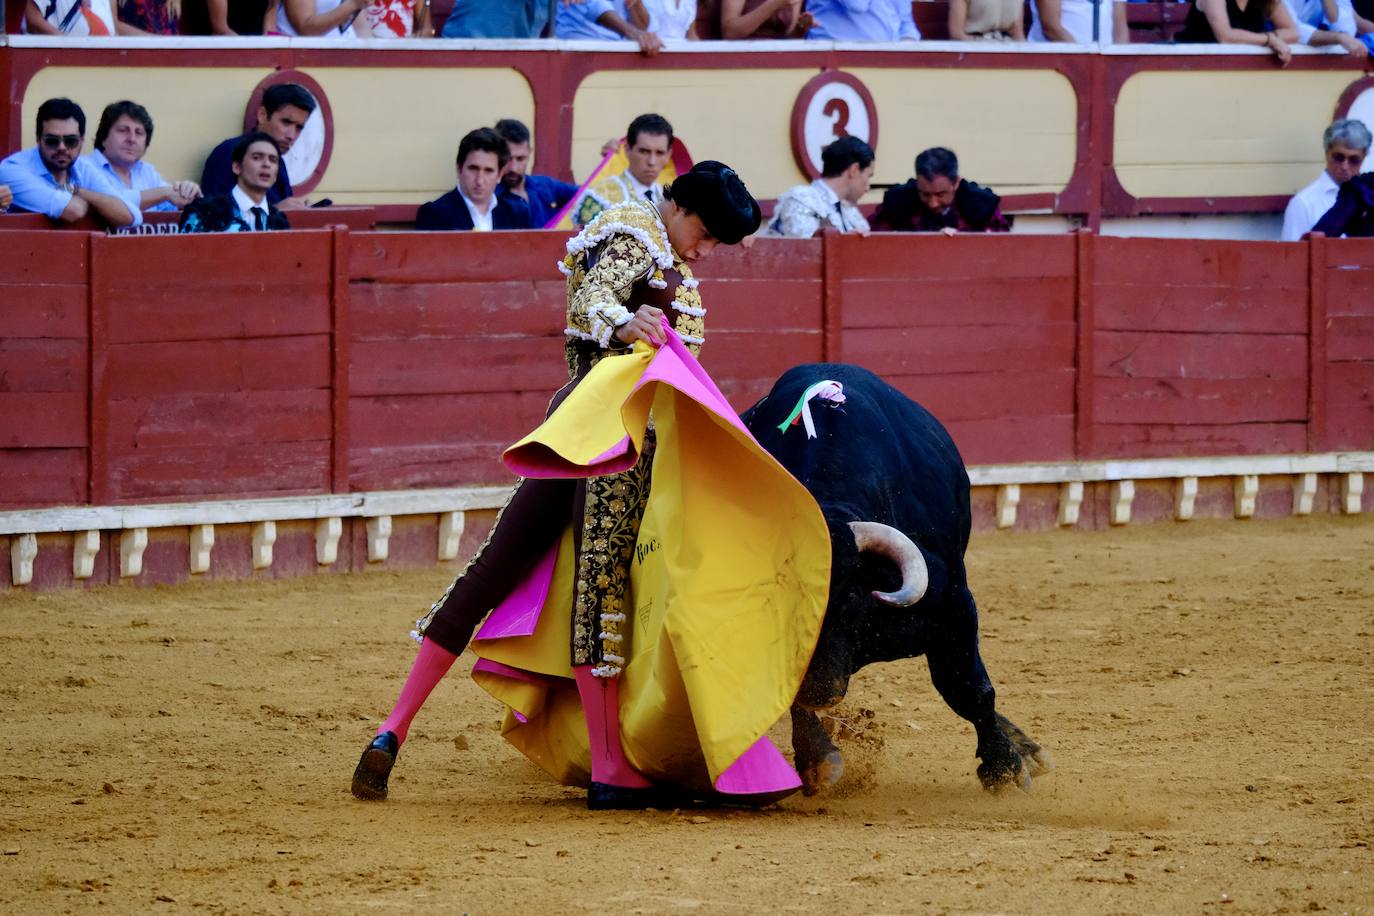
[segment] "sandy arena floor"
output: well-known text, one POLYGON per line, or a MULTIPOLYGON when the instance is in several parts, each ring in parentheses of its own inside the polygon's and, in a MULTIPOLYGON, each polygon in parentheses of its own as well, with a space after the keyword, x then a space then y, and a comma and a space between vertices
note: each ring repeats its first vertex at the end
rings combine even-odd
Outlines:
POLYGON ((552 784, 497 736, 498 705, 470 683, 463 660, 418 720, 383 805, 355 802, 346 787, 358 753, 394 697, 414 653, 405 631, 451 575, 444 570, 327 579, 0 596, 4 758, 0 770, 0 911, 18 913, 88 910, 131 912, 808 913, 1105 913, 1374 912, 1374 673, 1374 521, 1316 517, 1281 521, 1168 524, 1106 532, 979 536, 970 551, 973 586, 982 606, 985 657, 999 690, 1000 708, 1052 751, 1058 768, 1026 795, 985 796, 976 783, 972 730, 941 705, 920 659, 871 668, 858 677, 841 712, 851 768, 831 797, 790 799, 766 812, 588 813, 579 792, 552 784))

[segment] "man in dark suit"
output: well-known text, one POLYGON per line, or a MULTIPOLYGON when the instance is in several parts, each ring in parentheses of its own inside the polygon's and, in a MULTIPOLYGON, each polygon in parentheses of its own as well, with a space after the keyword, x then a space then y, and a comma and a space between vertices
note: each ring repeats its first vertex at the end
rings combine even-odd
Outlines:
POLYGON ((291 229, 286 216, 271 203, 269 193, 276 181, 280 167, 280 156, 275 138, 264 132, 255 132, 238 139, 231 153, 231 167, 237 183, 229 193, 204 196, 193 201, 182 211, 179 230, 184 233, 215 232, 247 232, 291 229))
POLYGON ((505 140, 491 128, 480 128, 467 134, 460 143, 457 156, 458 183, 456 188, 436 200, 422 205, 417 212, 416 228, 420 230, 471 230, 482 231, 531 228, 529 205, 515 196, 497 197, 502 172, 510 158, 509 147, 505 140))
MULTIPOLYGON (((284 156, 298 139, 316 105, 315 99, 304 87, 297 84, 278 84, 267 88, 257 114, 257 131, 269 134, 277 144, 280 155, 284 156)), ((201 180, 202 193, 206 196, 230 194, 239 182, 233 167, 233 152, 242 137, 232 137, 218 144, 206 160, 201 180)), ((276 181, 268 191, 269 203, 291 209, 305 206, 304 202, 293 198, 293 190, 285 164, 281 163, 278 169, 276 181)))

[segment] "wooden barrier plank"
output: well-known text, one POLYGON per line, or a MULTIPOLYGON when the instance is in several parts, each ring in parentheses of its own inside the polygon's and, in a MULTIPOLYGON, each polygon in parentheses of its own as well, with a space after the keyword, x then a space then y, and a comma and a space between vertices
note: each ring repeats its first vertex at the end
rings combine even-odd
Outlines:
POLYGON ((13 285, 30 287, 51 285, 64 286, 73 285, 85 287, 86 261, 90 236, 84 233, 35 231, 0 231, 0 251, 4 251, 4 257, 0 259, 0 285, 13 285))
POLYGON ((1094 429, 1098 457, 1117 457, 1121 458, 1259 454, 1284 454, 1301 453, 1306 450, 1306 427, 1304 423, 1292 423, 1140 424, 1101 424, 1094 429))
POLYGON ((1153 379, 1125 379, 1098 376, 1093 408, 1098 427, 1112 423, 1201 425, 1223 423, 1304 421, 1307 414, 1306 380, 1290 378, 1201 379, 1181 378, 1153 379))
POLYGON ((1327 416, 1327 447, 1331 449, 1347 449, 1366 450, 1374 448, 1374 361, 1342 362, 1327 363, 1328 385, 1326 394, 1327 416))
POLYGON ((227 445, 221 443, 212 445, 190 444, 161 448, 141 448, 134 452, 111 453, 111 501, 131 502, 182 497, 204 499, 329 492, 330 441, 272 443, 247 440, 227 445))
POLYGON ((462 282, 399 284, 353 283, 349 285, 353 338, 411 338, 429 335, 454 336, 465 334, 517 334, 561 336, 566 325, 566 296, 563 282, 493 281, 489 283, 462 282))
POLYGON ((1099 378, 1168 379, 1175 378, 1289 378, 1307 380, 1307 340, 1305 335, 1209 334, 1098 331, 1094 336, 1096 373, 1099 378))
POLYGON ((1353 316, 1328 316, 1327 321, 1328 336, 1326 358, 1331 361, 1374 360, 1374 314, 1353 316))
POLYGON ((1071 460, 1074 456, 1074 421, 1072 413, 1031 417, 1003 417, 992 419, 956 419, 945 422, 964 460, 967 464, 994 464, 1030 461, 1071 460))
POLYGON ((514 484, 515 479, 500 461, 500 453, 511 442, 463 439, 441 444, 400 445, 380 447, 354 446, 349 453, 350 478, 352 490, 375 490, 487 484, 514 484))
POLYGON ((431 337, 416 339, 360 339, 352 342, 353 358, 349 377, 351 394, 361 396, 526 391, 550 394, 567 381, 567 374, 561 339, 532 340, 525 338, 504 339, 489 337, 431 337))
POLYGON ((565 254, 568 233, 552 230, 490 233, 456 232, 352 233, 349 273, 352 282, 367 281, 386 283, 440 283, 458 280, 469 282, 509 281, 513 277, 534 281, 561 278, 555 265, 565 254))
POLYGON ((1071 277, 1048 278, 1037 281, 1018 279, 963 280, 924 276, 897 280, 842 279, 846 328, 956 325, 969 326, 1017 324, 1025 326, 1074 320, 1074 285, 1071 277))
POLYGON ((260 445, 330 439, 331 432, 329 391, 325 390, 300 390, 292 391, 248 391, 200 394, 169 393, 164 396, 110 400, 110 461, 114 461, 128 451, 184 445, 227 447, 252 442, 260 445))
POLYGON ((321 389, 330 386, 329 337, 322 335, 212 340, 208 341, 150 342, 116 344, 108 347, 107 368, 111 397, 119 399, 243 391, 321 389))
POLYGON ((1101 237, 1096 246, 1096 271, 1099 281, 1126 286, 1219 286, 1234 290, 1275 288, 1305 290, 1307 269, 1306 253, 1301 246, 1271 242, 1247 242, 1207 239, 1162 239, 1101 237))
POLYGON ((329 332, 331 324, 329 293, 331 234, 323 231, 284 234, 241 233, 158 237, 119 237, 99 240, 108 252, 94 281, 108 311, 109 342, 200 340, 231 337, 283 336, 329 332))
MULTIPOLYGON (((1325 280, 1327 287, 1327 315, 1374 315, 1374 269, 1335 269, 1326 271, 1325 280)), ((1327 241, 1328 247, 1337 243, 1333 241, 1327 241)))
POLYGON ((1324 262, 1327 267, 1335 269, 1358 268, 1374 268, 1374 239, 1364 239, 1329 239, 1326 248, 1324 262))
POLYGON ((1072 416, 1074 400, 1074 372, 1070 369, 1027 371, 1010 369, 1000 372, 929 375, 887 375, 885 380, 924 406, 943 421, 1013 417, 1072 416))
POLYGON ((49 392, 84 391, 87 384, 87 345, 84 340, 62 339, 32 339, 0 337, 0 392, 49 392))
POLYGON ((1306 334, 1307 325, 1307 296, 1305 284, 1297 287, 1230 287, 1215 285, 1183 285, 1170 282, 1130 285, 1100 280, 1095 289, 1098 330, 1145 330, 1178 332, 1306 334))
POLYGON ((755 329, 766 334, 775 329, 796 330, 820 330, 823 304, 820 284, 813 279, 730 279, 711 280, 708 287, 703 280, 702 290, 708 313, 706 319, 708 347, 716 331, 725 328, 736 330, 755 329))
POLYGON ((84 265, 80 284, 48 285, 0 284, 0 302, 5 304, 0 310, 0 337, 51 338, 84 339, 88 335, 87 314, 87 292, 84 282, 84 265))
POLYGON ((0 390, 0 414, 5 420, 0 426, 0 448, 44 448, 83 447, 88 444, 87 415, 87 395, 83 389, 74 391, 41 392, 15 392, 0 390))
POLYGON ((946 282, 1016 280, 1036 281, 1050 277, 1072 278, 1075 269, 1073 240, 1070 236, 989 234, 967 233, 952 237, 937 234, 875 233, 869 236, 839 235, 835 250, 841 275, 879 280, 912 280, 935 276, 946 282))
POLYGON ((88 500, 87 471, 87 454, 85 448, 39 448, 26 447, 15 449, 0 448, 0 479, 5 482, 0 488, 0 507, 25 507, 84 503, 88 500))
POLYGON ((537 392, 458 393, 438 395, 355 397, 350 399, 350 425, 353 443, 357 448, 471 440, 513 443, 544 419, 548 402, 554 390, 537 392))
POLYGON ((843 347, 847 360, 863 365, 880 375, 930 375, 948 373, 997 372, 1014 365, 1018 370, 1059 369, 1072 370, 1074 363, 1074 330, 1072 324, 1057 323, 1029 326, 931 327, 863 328, 846 330, 843 347))
POLYGON ((747 249, 742 246, 721 246, 714 250, 709 258, 693 266, 694 275, 711 291, 719 279, 738 280, 799 281, 818 285, 822 278, 822 247, 820 239, 788 239, 760 238, 747 249))

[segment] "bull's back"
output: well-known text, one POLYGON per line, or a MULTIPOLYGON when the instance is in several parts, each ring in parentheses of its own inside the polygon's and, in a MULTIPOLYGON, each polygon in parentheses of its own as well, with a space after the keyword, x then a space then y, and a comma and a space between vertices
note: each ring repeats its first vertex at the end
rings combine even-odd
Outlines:
POLYGON ((967 542, 970 521, 968 477, 959 452, 947 430, 930 412, 865 368, 846 364, 817 363, 793 367, 781 377, 767 396, 744 413, 744 421, 765 448, 812 492, 823 507, 849 506, 869 519, 896 526, 927 545, 944 547, 961 557, 967 542), (809 402, 818 437, 810 440, 800 423, 779 430, 809 386, 826 379, 842 383, 846 402, 837 406, 815 399, 809 402))

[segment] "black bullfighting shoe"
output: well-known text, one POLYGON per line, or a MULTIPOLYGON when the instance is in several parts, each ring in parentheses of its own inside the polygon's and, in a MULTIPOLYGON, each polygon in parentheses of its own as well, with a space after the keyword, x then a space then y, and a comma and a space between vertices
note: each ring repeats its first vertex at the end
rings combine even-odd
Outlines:
POLYGON ((394 732, 386 731, 379 734, 365 749, 355 770, 352 780, 351 790, 355 797, 362 800, 386 800, 388 792, 388 778, 397 756, 399 748, 399 742, 394 732))
POLYGON ((653 785, 641 788, 631 788, 593 781, 590 785, 587 797, 587 807, 591 810, 643 810, 651 808, 666 810, 691 806, 694 798, 684 791, 666 785, 653 785))

